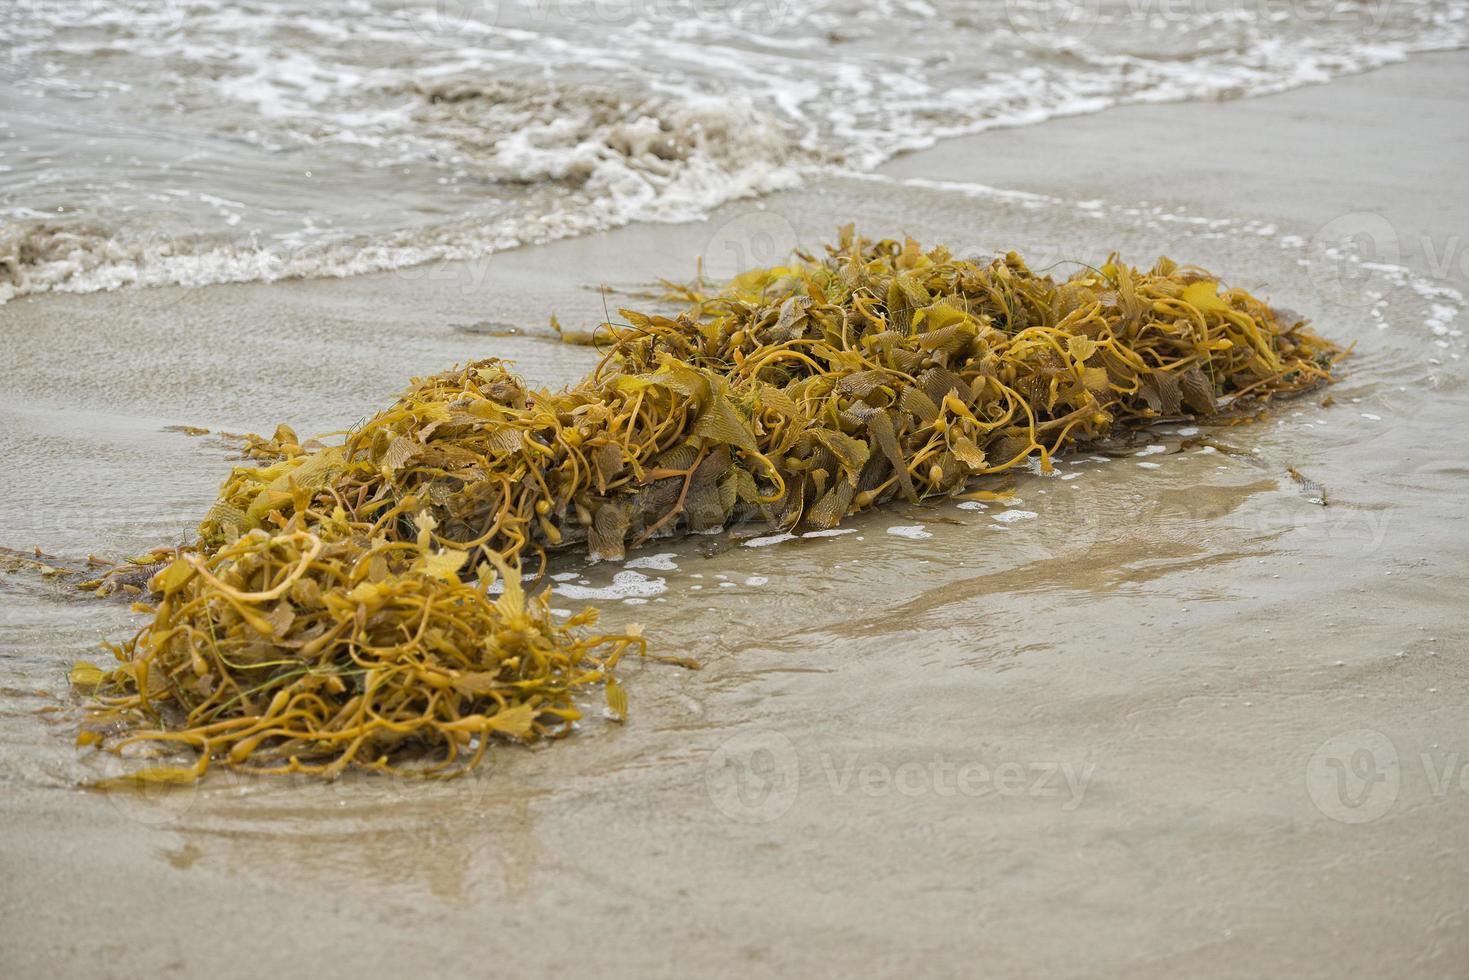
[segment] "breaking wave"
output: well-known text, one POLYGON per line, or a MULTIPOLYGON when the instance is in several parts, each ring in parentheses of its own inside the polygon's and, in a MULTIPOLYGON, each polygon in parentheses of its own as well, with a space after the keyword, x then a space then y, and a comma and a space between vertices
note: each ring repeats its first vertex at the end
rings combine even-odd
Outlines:
POLYGON ((32 0, 0 30, 0 301, 31 293, 348 275, 460 259, 640 221, 694 221, 726 201, 787 188, 828 169, 866 171, 897 154, 951 136, 1148 101, 1227 98, 1284 90, 1466 43, 1465 0, 1342 1, 1208 0, 1182 6, 1148 0, 1073 0, 1059 20, 1049 0, 976 5, 966 0, 620 0, 355 0, 330 18, 303 0, 32 0))

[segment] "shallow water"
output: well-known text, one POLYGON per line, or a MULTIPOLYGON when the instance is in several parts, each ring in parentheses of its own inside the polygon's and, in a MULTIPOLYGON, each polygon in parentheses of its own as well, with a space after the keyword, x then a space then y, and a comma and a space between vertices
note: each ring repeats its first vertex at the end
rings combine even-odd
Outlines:
MULTIPOLYGON (((1317 314, 1318 330, 1359 348, 1326 405, 1320 395, 1281 406, 1262 423, 1219 430, 1179 423, 1137 435, 1129 447, 1066 458, 1050 476, 1024 471, 982 485, 1014 496, 998 502, 904 505, 854 519, 849 533, 793 537, 752 528, 650 545, 623 565, 560 559, 555 605, 604 604, 612 621, 639 620, 665 651, 736 660, 748 648, 826 663, 910 632, 903 648, 925 650, 924 667, 1054 670, 1043 650, 1094 648, 1065 669, 1100 681, 1109 657, 1139 656, 1139 636, 1174 648, 1183 634, 1207 636, 1209 618, 1257 605, 1264 631, 1247 639, 1269 657, 1302 656, 1301 667, 1377 661, 1402 646, 1428 648, 1434 621, 1458 577, 1465 542, 1431 532, 1456 517, 1466 467, 1442 449, 1444 433, 1469 420, 1461 294, 1449 280, 1308 248, 1308 228, 1131 203, 1014 194, 961 183, 849 177, 824 180, 817 194, 778 195, 757 209, 729 206, 707 228, 678 233, 703 247, 769 226, 786 246, 816 241, 844 216, 863 215, 864 227, 919 226, 962 252, 991 253, 1002 242, 1027 242, 1033 266, 1064 264, 1103 236, 1129 257, 1167 251, 1231 273, 1229 281, 1317 314), (1273 606, 1344 608, 1329 657, 1308 640, 1321 616, 1277 617, 1273 606), (1291 467, 1326 489, 1327 507, 1287 474, 1291 467), (1092 636, 1091 618, 1128 627, 1092 636), (975 235, 974 207, 984 211, 983 238, 975 235), (1370 611, 1354 596, 1374 594, 1370 611)), ((283 420, 305 433, 346 428, 384 404, 405 377, 492 352, 515 360, 531 380, 556 385, 577 379, 596 355, 537 336, 488 337, 461 329, 491 296, 497 314, 517 323, 545 314, 546 287, 566 265, 629 284, 668 272, 663 255, 688 252, 676 239, 649 255, 600 243, 563 245, 564 256, 513 253, 450 288, 396 274, 365 281, 367 303, 351 284, 324 283, 286 294, 264 286, 119 294, 124 304, 58 297, 45 307, 10 307, 0 369, 12 383, 0 402, 8 438, 0 452, 9 490, 0 506, 1 544, 79 559, 90 553, 118 556, 188 537, 230 464, 228 446, 215 436, 190 437, 167 427, 194 424, 220 432, 267 431, 283 420)), ((139 621, 119 605, 80 603, 19 572, 6 575, 4 684, 13 692, 41 687, 60 692, 64 666, 139 621)), ((568 292, 562 284, 554 299, 569 324, 599 318, 604 299, 594 291, 568 292)), ((48 737, 29 747, 63 783, 79 774, 69 748, 48 737)), ((1179 667, 1165 658, 1157 680, 1179 667)), ((19 709, 10 723, 32 727, 19 709)))
POLYGON ((642 220, 690 220, 731 199, 788 187, 835 169, 865 171, 895 154, 956 134, 1094 111, 1119 103, 1238 97, 1311 83, 1466 42, 1464 0, 1317 3, 1088 1, 1069 5, 915 0, 795 2, 783 0, 354 0, 329 15, 305 0, 29 1, 11 5, 0 34, 0 301, 26 293, 343 275, 462 258, 642 220))
MULTIPOLYGON (((474 777, 438 786, 351 777, 333 785, 217 774, 182 793, 100 795, 76 786, 117 766, 71 747, 76 711, 65 692, 65 666, 140 623, 123 605, 79 600, 26 573, 0 574, 0 809, 8 832, 0 864, 0 908, 25 941, 0 943, 0 960, 19 974, 106 956, 122 973, 312 971, 323 976, 402 975, 405 970, 603 971, 618 975, 961 974, 1072 976, 1461 976, 1468 960, 1465 819, 1469 814, 1469 634, 1462 623, 1468 388, 1460 279, 1343 250, 1266 199, 1205 213, 1177 185, 1141 201, 1117 188, 1018 194, 957 180, 928 158, 929 178, 847 176, 717 210, 709 223, 612 232, 411 276, 22 298, 0 310, 2 545, 123 555, 188 532, 229 465, 220 445, 164 426, 266 431, 283 419, 303 433, 346 426, 387 402, 406 376, 494 352, 548 385, 578 378, 593 355, 531 336, 489 337, 461 329, 477 321, 595 323, 604 298, 566 281, 635 286, 700 252, 821 242, 839 222, 913 231, 977 254, 1018 246, 1037 267, 1117 248, 1135 263, 1166 251, 1312 316, 1321 332, 1359 347, 1331 394, 1282 405, 1257 424, 1226 428, 1161 425, 1121 455, 1081 452, 1048 476, 1023 472, 985 485, 1013 496, 975 508, 944 500, 856 516, 839 534, 769 540, 721 534, 653 543, 624 564, 561 561, 555 606, 572 610, 595 594, 609 624, 641 623, 659 651, 698 657, 703 670, 628 664, 629 723, 609 723, 594 703, 572 739, 539 749, 503 748, 474 777), (1292 466, 1326 490, 1326 501, 1288 476, 1292 466)), ((1195 134, 1212 166, 1237 167, 1238 133, 1215 146, 1195 134)), ((1395 201, 1412 179, 1391 175, 1356 196, 1395 201)), ((1288 149, 1298 132, 1261 123, 1248 137, 1288 149)), ((1330 96, 1351 105, 1385 82, 1369 77, 1330 96)), ((1289 96, 1267 109, 1291 117, 1325 110, 1289 96)))

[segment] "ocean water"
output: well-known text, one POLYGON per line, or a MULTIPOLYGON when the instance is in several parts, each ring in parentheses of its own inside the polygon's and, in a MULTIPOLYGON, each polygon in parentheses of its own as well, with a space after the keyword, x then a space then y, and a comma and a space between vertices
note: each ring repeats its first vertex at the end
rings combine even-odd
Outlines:
POLYGON ((731 199, 794 186, 818 173, 866 171, 897 154, 949 136, 1145 101, 1232 98, 1280 90, 1467 43, 1466 0, 595 0, 354 0, 330 6, 299 0, 12 0, 0 29, 0 301, 39 292, 343 275, 465 258, 641 220, 688 221, 731 199))

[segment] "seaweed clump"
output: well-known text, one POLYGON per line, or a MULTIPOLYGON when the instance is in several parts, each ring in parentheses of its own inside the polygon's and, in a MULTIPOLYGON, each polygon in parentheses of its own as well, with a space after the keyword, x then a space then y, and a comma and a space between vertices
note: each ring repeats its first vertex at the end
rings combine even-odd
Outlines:
POLYGON ((494 358, 414 381, 400 399, 334 445, 302 444, 288 428, 248 444, 257 464, 235 468, 201 525, 198 544, 179 551, 150 581, 152 622, 115 650, 120 667, 82 670, 78 680, 98 687, 97 716, 81 738, 115 748, 144 739, 197 748, 198 764, 156 778, 194 779, 216 757, 238 767, 337 774, 349 766, 390 769, 410 748, 437 753, 429 772, 457 772, 479 761, 492 734, 524 739, 562 734, 579 715, 574 696, 584 686, 602 684, 615 717, 627 707, 610 671, 629 647, 647 653, 638 633, 583 636, 595 609, 556 624, 543 597, 527 598, 519 570, 561 548, 613 560, 652 537, 755 521, 786 528, 825 528, 883 501, 961 494, 972 479, 1033 463, 1046 471, 1057 452, 1162 420, 1247 418, 1270 400, 1326 384, 1341 350, 1300 321, 1203 271, 1161 259, 1147 272, 1110 260, 1061 282, 1032 272, 1015 253, 982 264, 906 241, 860 239, 849 226, 822 257, 798 254, 792 264, 745 273, 716 291, 684 290, 688 307, 671 317, 621 310, 623 322, 598 327, 610 345, 590 377, 567 390, 533 391, 494 358))

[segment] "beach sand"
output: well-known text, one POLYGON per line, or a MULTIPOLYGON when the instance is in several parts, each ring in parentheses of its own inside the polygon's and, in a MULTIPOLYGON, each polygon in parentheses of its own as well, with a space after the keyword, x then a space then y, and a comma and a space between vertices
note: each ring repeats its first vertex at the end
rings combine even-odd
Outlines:
POLYGON ((18 299, 0 309, 2 544, 67 555, 124 554, 187 535, 229 466, 224 445, 163 430, 168 424, 262 432, 285 420, 304 433, 347 427, 387 402, 408 376, 494 353, 548 385, 576 379, 596 355, 529 335, 491 338, 464 328, 487 320, 541 333, 552 310, 571 327, 603 316, 601 283, 620 289, 693 274, 696 253, 724 273, 829 239, 838 223, 983 252, 1016 248, 1036 267, 1120 252, 1139 266, 1162 254, 1203 265, 1312 318, 1320 332, 1357 347, 1332 395, 1281 405, 1259 424, 1213 431, 1214 451, 1169 426, 1138 442, 1138 454, 996 481, 1016 497, 973 510, 942 501, 858 516, 847 534, 745 547, 720 536, 657 544, 643 569, 569 562, 614 624, 641 623, 659 650, 700 658, 703 670, 631 665, 629 722, 607 723, 594 707, 574 738, 541 749, 503 748, 472 778, 428 786, 364 777, 330 785, 214 774, 200 787, 143 797, 77 788, 115 766, 75 751, 65 669, 142 622, 123 605, 75 599, 22 573, 0 575, 0 972, 7 976, 415 976, 432 975, 765 976, 1464 977, 1469 967, 1469 630, 1463 625, 1469 403, 1459 290, 1469 288, 1469 119, 1462 111, 1469 55, 1451 53, 1276 96, 1231 102, 1140 106, 956 140, 895 160, 874 177, 833 178, 797 191, 726 206, 705 224, 641 225, 470 262, 358 278, 18 299), (1286 473, 1290 466, 1327 490, 1326 507, 1286 473), (1365 248, 1365 264, 1340 255, 1346 241, 1365 248))

